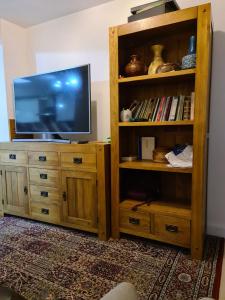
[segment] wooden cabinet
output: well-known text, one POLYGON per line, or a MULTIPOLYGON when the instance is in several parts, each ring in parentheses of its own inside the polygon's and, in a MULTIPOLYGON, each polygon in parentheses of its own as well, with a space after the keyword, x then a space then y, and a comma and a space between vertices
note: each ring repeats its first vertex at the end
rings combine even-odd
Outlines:
POLYGON ((63 222, 73 224, 79 226, 83 226, 88 228, 97 229, 98 209, 96 182, 96 173, 77 171, 62 171, 62 182, 63 204, 63 222))
MULTIPOLYGON (((110 28, 109 34, 110 44, 110 77, 111 119, 111 166, 112 204, 111 208, 112 234, 113 238, 119 238, 121 233, 126 233, 157 240, 189 248, 193 258, 201 259, 203 254, 205 221, 207 164, 207 142, 211 49, 212 34, 210 3, 182 10, 110 28), (184 69, 170 72, 127 77, 124 67, 129 63, 131 55, 136 54, 147 67, 154 59, 150 46, 162 44, 165 48, 162 55, 165 62, 181 62, 183 57, 187 55, 189 40, 194 34, 196 38, 196 67, 192 69, 184 69), (171 167, 166 164, 150 160, 142 160, 140 156, 140 143, 141 137, 155 137, 156 148, 172 149, 177 144, 188 144, 193 146, 193 167, 184 168, 171 167), (194 103, 194 118, 187 120, 183 120, 179 117, 172 121, 163 117, 163 101, 183 95, 188 96, 195 94, 194 103), (135 101, 139 103, 139 117, 129 122, 122 122, 120 116, 121 110, 130 108, 135 101), (154 109, 154 117, 149 113, 152 103, 161 103, 154 109), (123 157, 127 156, 138 157, 136 161, 123 161, 123 157), (145 205, 145 201, 149 201, 149 205, 145 205)), ((183 110, 183 117, 186 112, 186 106, 183 110)))
POLYGON ((0 169, 0 200, 4 199, 4 206, 1 211, 1 200, 0 203, 0 214, 7 213, 20 216, 27 217, 32 219, 89 231, 94 233, 98 233, 100 239, 106 240, 109 236, 110 230, 109 209, 110 211, 110 183, 109 178, 110 144, 94 143, 80 145, 76 144, 28 143, 0 143, 0 162, 2 166, 0 169))
POLYGON ((4 212, 8 213, 17 214, 21 216, 27 216, 29 212, 28 192, 27 170, 25 167, 13 166, 5 166, 3 170, 3 189, 4 201, 3 205, 4 209, 4 212))

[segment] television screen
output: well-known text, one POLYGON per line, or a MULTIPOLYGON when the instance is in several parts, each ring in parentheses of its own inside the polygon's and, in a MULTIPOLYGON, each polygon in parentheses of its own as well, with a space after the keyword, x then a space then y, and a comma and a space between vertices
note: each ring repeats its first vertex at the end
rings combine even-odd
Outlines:
POLYGON ((15 113, 16 125, 16 133, 90 133, 90 100, 90 64, 78 67, 59 71, 15 79, 13 84, 14 88, 15 113))

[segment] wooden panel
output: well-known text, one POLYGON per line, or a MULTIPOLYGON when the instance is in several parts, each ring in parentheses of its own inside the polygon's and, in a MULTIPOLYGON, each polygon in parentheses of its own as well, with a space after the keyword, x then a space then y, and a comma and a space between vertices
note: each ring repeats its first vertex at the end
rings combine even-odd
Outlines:
POLYGON ((63 196, 64 199, 63 204, 63 218, 65 222, 81 225, 88 227, 97 227, 97 213, 98 205, 96 196, 96 174, 94 173, 70 171, 63 171, 62 174, 63 196))
POLYGON ((3 176, 4 172, 2 167, 0 165, 0 216, 4 215, 3 214, 3 198, 4 200, 3 195, 3 187, 4 183, 3 180, 3 176))
POLYGON ((90 153, 83 153, 76 152, 72 153, 62 153, 61 156, 61 166, 64 168, 70 168, 84 170, 89 170, 91 169, 95 171, 96 169, 96 154, 90 153))
POLYGON ((119 68, 118 67, 118 28, 114 27, 110 29, 109 34, 110 42, 109 46, 110 48, 110 96, 111 118, 111 180, 112 190, 111 195, 112 201, 111 207, 112 229, 112 237, 119 238, 119 209, 118 211, 119 203, 119 189, 120 191, 119 179, 119 131, 117 126, 119 118, 119 106, 118 102, 119 100, 118 77, 119 68))
MULTIPOLYGON (((179 23, 195 19, 197 18, 197 7, 192 7, 194 8, 190 8, 169 13, 142 20, 137 21, 130 23, 118 26, 118 34, 119 36, 126 35, 137 32, 150 29, 159 29, 159 27, 164 27, 170 25, 180 26, 176 23, 179 23)), ((163 29, 166 31, 166 28, 163 29)))
POLYGON ((197 58, 197 69, 196 80, 195 97, 196 99, 194 116, 195 114, 194 137, 194 150, 193 165, 194 165, 192 181, 193 186, 192 191, 192 256, 201 260, 203 252, 205 227, 206 188, 207 168, 207 133, 208 117, 209 99, 210 79, 211 57, 211 44, 212 40, 211 25, 211 8, 210 4, 206 4, 198 7, 198 27, 197 58))
POLYGON ((56 152, 38 152, 30 151, 28 152, 28 156, 29 164, 32 165, 38 165, 43 167, 46 166, 58 166, 59 161, 58 157, 58 153, 56 152))
POLYGON ((59 191, 58 189, 50 187, 44 186, 42 186, 30 185, 30 188, 31 202, 40 202, 48 204, 55 204, 59 203, 60 198, 59 191))
POLYGON ((15 121, 14 119, 10 119, 9 122, 10 136, 11 140, 15 138, 19 138, 23 139, 22 138, 26 139, 29 138, 33 138, 33 135, 29 134, 16 134, 15 125, 15 121))
POLYGON ((33 151, 46 152, 44 151, 53 152, 68 152, 89 153, 96 153, 96 146, 99 142, 92 142, 85 144, 62 144, 58 143, 32 142, 22 142, 12 143, 8 142, 10 143, 0 143, 0 150, 7 150, 12 151, 10 150, 17 151, 24 151, 25 148, 27 152, 28 151, 33 151))
POLYGON ((119 122, 118 126, 123 127, 130 127, 147 126, 145 127, 152 126, 180 126, 193 125, 194 123, 194 121, 190 120, 183 120, 181 121, 171 121, 153 122, 119 122))
POLYGON ((125 162, 119 164, 120 168, 131 169, 148 170, 161 171, 165 172, 182 173, 192 173, 192 168, 178 168, 172 167, 166 163, 157 163, 152 161, 144 160, 142 160, 140 161, 125 162))
POLYGON ((97 159, 98 163, 97 174, 97 183, 98 205, 98 226, 99 238, 102 240, 106 240, 110 237, 111 227, 110 229, 111 221, 110 223, 111 218, 110 215, 111 211, 110 207, 111 203, 111 192, 110 161, 110 144, 106 145, 97 145, 97 159))
POLYGON ((142 213, 155 214, 159 214, 165 216, 180 217, 183 219, 191 220, 191 211, 190 206, 188 206, 182 203, 169 201, 154 201, 149 204, 144 204, 140 201, 132 200, 128 199, 123 201, 120 204, 120 210, 131 210, 137 205, 139 205, 137 209, 138 212, 142 213))
POLYGON ((29 176, 30 182, 31 184, 42 185, 46 185, 52 187, 58 187, 59 185, 59 171, 55 170, 42 169, 34 168, 29 168, 29 176))
POLYGON ((154 217, 154 234, 159 236, 160 237, 164 240, 183 246, 188 247, 190 246, 190 221, 180 218, 169 216, 160 215, 156 214, 154 217))
POLYGON ((141 81, 143 82, 147 81, 148 82, 160 81, 165 79, 167 80, 170 78, 174 78, 176 81, 178 77, 182 77, 183 81, 186 77, 188 78, 191 76, 195 76, 196 71, 194 70, 196 69, 189 69, 187 70, 182 70, 164 73, 155 74, 151 75, 144 75, 131 77, 127 77, 118 79, 118 83, 121 84, 133 84, 141 81))
POLYGON ((0 162, 4 163, 17 164, 27 164, 27 153, 24 151, 13 151, 15 150, 10 151, 4 150, 0 150, 0 162))
POLYGON ((150 214, 146 214, 138 212, 135 212, 130 210, 126 210, 120 209, 120 229, 127 229, 134 232, 134 234, 138 232, 139 233, 150 233, 151 231, 151 221, 150 214))
POLYGON ((28 195, 27 170, 23 167, 7 166, 5 167, 4 168, 5 177, 4 196, 4 211, 8 213, 17 213, 20 215, 24 215, 28 214, 29 207, 28 206, 28 195))
POLYGON ((56 204, 50 204, 39 202, 31 202, 31 217, 38 220, 47 222, 52 223, 59 223, 60 219, 60 207, 56 204))

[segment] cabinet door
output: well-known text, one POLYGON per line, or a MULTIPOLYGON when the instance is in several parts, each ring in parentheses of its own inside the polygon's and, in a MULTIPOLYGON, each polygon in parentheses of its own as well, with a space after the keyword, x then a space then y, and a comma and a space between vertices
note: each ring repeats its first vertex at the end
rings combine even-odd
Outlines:
POLYGON ((25 215, 23 214, 28 214, 29 209, 28 204, 28 194, 27 173, 27 169, 24 167, 5 166, 7 167, 4 167, 4 171, 5 183, 3 187, 4 189, 4 211, 8 213, 18 214, 25 215))
POLYGON ((4 172, 2 167, 0 165, 0 215, 4 214, 3 213, 3 198, 4 200, 3 195, 3 174, 4 172))
POLYGON ((63 218, 64 222, 80 226, 85 229, 85 227, 90 228, 97 228, 97 207, 96 184, 96 174, 90 172, 68 171, 63 171, 62 174, 63 196, 63 218))

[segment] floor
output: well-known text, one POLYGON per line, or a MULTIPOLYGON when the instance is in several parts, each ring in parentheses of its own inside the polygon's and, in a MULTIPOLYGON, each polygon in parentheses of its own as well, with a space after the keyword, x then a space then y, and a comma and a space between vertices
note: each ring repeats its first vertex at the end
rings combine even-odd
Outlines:
POLYGON ((220 295, 219 300, 225 300, 225 250, 224 253, 223 262, 222 273, 221 282, 220 291, 220 295))

